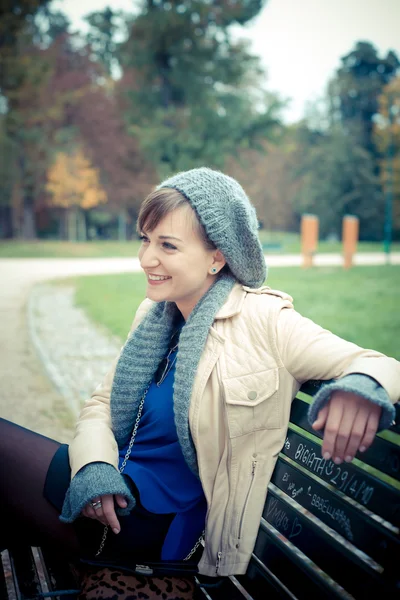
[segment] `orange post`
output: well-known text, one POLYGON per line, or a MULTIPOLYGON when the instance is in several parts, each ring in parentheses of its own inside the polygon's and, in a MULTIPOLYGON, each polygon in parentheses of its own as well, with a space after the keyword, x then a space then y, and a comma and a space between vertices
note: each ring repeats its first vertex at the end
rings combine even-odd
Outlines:
POLYGON ((319 221, 317 216, 308 214, 302 215, 301 224, 301 250, 303 258, 303 267, 306 268, 313 266, 313 257, 317 249, 318 239, 319 221))
POLYGON ((343 255, 344 259, 343 266, 347 269, 351 267, 353 263, 353 257, 357 249, 357 245, 359 234, 359 220, 357 216, 347 215, 343 218, 342 231, 343 251, 343 255))

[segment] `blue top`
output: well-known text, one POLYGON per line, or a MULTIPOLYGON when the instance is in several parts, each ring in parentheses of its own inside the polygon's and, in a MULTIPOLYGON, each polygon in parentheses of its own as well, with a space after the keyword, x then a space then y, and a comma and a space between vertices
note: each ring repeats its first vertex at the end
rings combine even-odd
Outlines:
MULTIPOLYGON (((172 522, 165 540, 161 558, 165 560, 174 560, 183 559, 193 547, 204 528, 207 506, 200 481, 187 466, 178 440, 173 411, 173 388, 177 351, 170 353, 171 369, 159 388, 153 380, 148 392, 144 404, 139 426, 129 459, 123 473, 129 476, 134 482, 139 491, 142 505, 151 512, 158 514, 178 513, 172 522)), ((124 458, 128 444, 118 452, 120 457, 119 468, 124 458)))

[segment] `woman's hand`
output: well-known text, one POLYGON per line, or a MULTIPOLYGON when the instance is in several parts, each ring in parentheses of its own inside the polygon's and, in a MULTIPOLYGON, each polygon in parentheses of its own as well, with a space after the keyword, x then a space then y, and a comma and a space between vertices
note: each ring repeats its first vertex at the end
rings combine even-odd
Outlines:
POLYGON ((363 452, 372 444, 377 430, 382 408, 357 394, 341 391, 335 391, 326 406, 319 411, 317 420, 311 425, 317 430, 324 429, 324 433, 322 449, 322 456, 327 460, 331 458, 337 465, 344 461, 349 462, 353 459, 357 451, 363 452))
POLYGON ((104 495, 94 498, 91 502, 86 505, 82 511, 82 515, 86 517, 98 520, 104 525, 108 525, 116 535, 120 531, 120 524, 116 515, 114 505, 114 498, 119 507, 124 508, 127 506, 127 502, 123 495, 115 495, 107 494, 109 495, 104 495))

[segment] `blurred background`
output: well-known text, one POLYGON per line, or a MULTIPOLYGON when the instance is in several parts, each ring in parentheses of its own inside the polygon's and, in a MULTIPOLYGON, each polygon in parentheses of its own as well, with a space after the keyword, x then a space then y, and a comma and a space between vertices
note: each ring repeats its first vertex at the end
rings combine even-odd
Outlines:
MULTIPOLYGON (((242 183, 258 210, 266 250, 288 252, 299 251, 299 225, 302 213, 318 215, 321 240, 329 250, 340 240, 343 215, 357 215, 360 223, 360 239, 376 249, 400 238, 400 7, 398 0, 237 0, 64 0, 3 0, 0 9, 0 248, 1 256, 47 255, 44 246, 23 245, 28 240, 83 242, 136 240, 135 222, 140 202, 159 180, 176 171, 204 165, 224 170, 242 183)), ((132 246, 114 244, 104 253, 117 254, 132 253, 132 246)), ((48 256, 59 252, 51 244, 48 256)))

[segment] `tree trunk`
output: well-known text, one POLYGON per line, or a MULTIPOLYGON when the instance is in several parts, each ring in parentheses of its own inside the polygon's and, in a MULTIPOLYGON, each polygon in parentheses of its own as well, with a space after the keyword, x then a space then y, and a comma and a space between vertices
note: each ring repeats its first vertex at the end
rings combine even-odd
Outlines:
POLYGON ((63 241, 68 239, 68 211, 64 209, 60 209, 59 212, 59 218, 58 225, 59 223, 58 232, 59 240, 63 240, 63 241))
POLYGON ((11 216, 12 222, 12 226, 13 238, 17 238, 17 239, 22 237, 22 217, 20 207, 16 207, 13 203, 12 208, 11 216))
POLYGON ((78 208, 76 213, 77 219, 77 227, 78 235, 77 237, 78 241, 86 242, 87 240, 87 235, 86 220, 84 211, 78 208))
POLYGON ((23 240, 34 240, 37 236, 36 231, 36 227, 34 211, 34 204, 32 195, 27 191, 25 191, 23 202, 23 212, 22 235, 23 240))
POLYGON ((137 215, 138 216, 136 209, 129 209, 128 207, 127 212, 127 238, 128 240, 137 239, 136 228, 137 215))
POLYGON ((126 211, 123 209, 119 212, 118 217, 118 240, 121 241, 126 241, 127 239, 127 218, 126 211))
POLYGON ((68 235, 67 233, 68 241, 77 241, 77 213, 76 215, 77 210, 75 207, 73 208, 67 209, 67 227, 68 235))
POLYGON ((34 195, 31 182, 30 184, 29 174, 27 169, 26 160, 23 148, 20 149, 19 160, 20 174, 22 183, 21 187, 22 197, 22 223, 21 232, 23 240, 32 240, 37 238, 34 210, 34 195))
POLYGON ((12 211, 11 206, 0 206, 0 239, 12 238, 13 236, 12 211))

